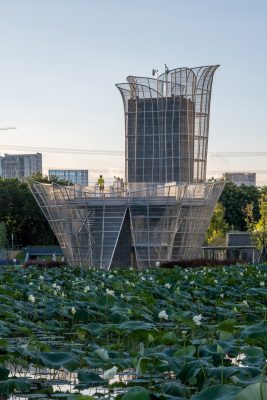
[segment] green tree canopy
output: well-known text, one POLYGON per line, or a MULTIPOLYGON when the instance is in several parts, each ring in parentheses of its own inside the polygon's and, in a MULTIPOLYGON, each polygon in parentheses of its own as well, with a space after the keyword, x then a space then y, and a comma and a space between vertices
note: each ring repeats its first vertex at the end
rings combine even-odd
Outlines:
POLYGON ((7 235, 10 239, 13 232, 15 245, 27 246, 28 245, 47 245, 58 244, 55 236, 31 193, 27 183, 14 179, 0 179, 0 221, 4 222, 7 230, 7 235))
POLYGON ((221 203, 217 203, 208 229, 207 231, 206 238, 205 242, 209 245, 225 245, 225 242, 226 234, 229 229, 229 225, 226 223, 225 218, 225 210, 222 204, 221 203))
POLYGON ((226 182, 225 186, 219 201, 223 206, 225 210, 225 220, 231 229, 242 231, 246 231, 247 227, 245 215, 244 210, 248 204, 254 204, 253 211, 253 216, 256 221, 260 218, 259 205, 259 200, 261 193, 260 189, 256 187, 252 186, 248 186, 242 185, 238 187, 234 183, 230 182, 226 182))
POLYGON ((250 234, 252 241, 259 250, 261 255, 261 261, 267 261, 267 194, 261 194, 258 206, 259 206, 260 220, 256 221, 253 214, 254 204, 252 203, 248 204, 245 209, 246 221, 248 230, 250 234))
POLYGON ((33 174, 30 179, 34 181, 37 181, 43 183, 56 183, 63 186, 72 186, 73 184, 73 183, 67 180, 61 179, 54 175, 49 177, 40 173, 35 173, 37 174, 33 174))

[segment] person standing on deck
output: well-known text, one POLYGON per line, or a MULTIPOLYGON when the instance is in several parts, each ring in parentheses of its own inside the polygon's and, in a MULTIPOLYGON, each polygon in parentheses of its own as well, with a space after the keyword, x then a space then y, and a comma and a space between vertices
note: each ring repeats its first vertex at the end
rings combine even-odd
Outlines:
POLYGON ((104 180, 102 175, 100 175, 98 181, 98 185, 100 193, 103 197, 104 194, 104 180))

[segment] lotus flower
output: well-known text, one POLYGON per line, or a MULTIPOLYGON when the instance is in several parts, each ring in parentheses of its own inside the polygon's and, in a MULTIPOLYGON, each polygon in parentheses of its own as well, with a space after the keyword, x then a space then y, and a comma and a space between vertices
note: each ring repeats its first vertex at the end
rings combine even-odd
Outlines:
POLYGON ((72 315, 75 315, 76 311, 75 307, 72 307, 71 310, 72 315))
POLYGON ((169 318, 165 310, 163 310, 159 312, 158 317, 161 319, 169 320, 167 319, 169 318))
POLYGON ((114 378, 117 372, 118 368, 119 367, 114 366, 113 367, 109 369, 104 372, 103 377, 105 380, 109 380, 114 378))
POLYGON ((28 300, 29 302, 34 303, 35 303, 35 297, 33 295, 29 295, 28 300))
POLYGON ((194 323, 198 326, 199 326, 201 325, 202 315, 200 314, 193 317, 193 319, 194 323))

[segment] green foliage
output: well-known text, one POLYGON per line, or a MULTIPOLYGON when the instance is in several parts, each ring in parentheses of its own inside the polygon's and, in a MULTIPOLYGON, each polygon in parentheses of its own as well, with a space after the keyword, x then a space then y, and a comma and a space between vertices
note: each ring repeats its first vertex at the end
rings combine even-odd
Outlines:
POLYGON ((16 391, 25 392, 29 392, 30 388, 30 385, 26 379, 20 378, 9 378, 9 379, 2 381, 0 381, 0 396, 6 396, 11 394, 15 392, 16 391))
POLYGON ((231 229, 236 230, 245 231, 247 228, 245 218, 244 210, 248 204, 253 203, 254 205, 253 214, 256 222, 260 217, 258 202, 261 192, 259 188, 251 186, 242 185, 239 187, 234 184, 230 182, 226 182, 224 189, 222 193, 219 201, 223 206, 225 210, 225 220, 231 229))
POLYGON ((28 245, 50 245, 57 244, 57 241, 49 225, 36 202, 31 193, 27 184, 16 179, 0 179, 0 220, 5 224, 7 232, 7 237, 10 238, 12 233, 14 234, 14 241, 15 245, 27 246, 28 245))
POLYGON ((147 389, 140 387, 131 387, 127 392, 122 398, 122 400, 150 400, 151 398, 149 391, 147 389))
POLYGON ((225 211, 224 207, 221 203, 217 203, 206 235, 206 241, 208 245, 225 245, 226 235, 226 234, 229 229, 229 225, 226 223, 225 218, 225 211))
POLYGON ((192 397, 192 400, 208 400, 206 399, 213 400, 235 400, 235 397, 239 389, 229 385, 216 385, 218 386, 214 386, 206 388, 198 394, 192 397))
POLYGON ((146 399, 177 400, 229 400, 264 399, 267 349, 266 264, 256 266, 242 265, 223 267, 189 269, 123 270, 104 271, 71 269, 67 267, 51 269, 4 267, 0 268, 0 394, 7 396, 12 393, 21 398, 23 393, 30 392, 29 398, 37 398, 46 393, 51 399, 90 400, 81 393, 90 388, 99 400, 113 397, 122 400, 146 399), (63 385, 72 385, 74 393, 47 393, 48 388, 62 388, 63 385), (61 375, 64 369, 65 377, 61 375))
POLYGON ((3 248, 5 248, 7 244, 7 233, 6 226, 4 222, 1 222, 0 225, 0 249, 3 248))
POLYGON ((73 183, 67 180, 61 179, 56 176, 51 176, 49 177, 40 173, 35 173, 37 174, 33 174, 30 179, 31 180, 43 183, 54 183, 65 186, 72 186, 73 184, 73 183))
POLYGON ((267 383, 262 382, 260 383, 251 384, 244 389, 236 396, 235 400, 263 400, 267 399, 267 383))
POLYGON ((259 201, 259 205, 260 219, 256 222, 253 211, 254 209, 254 204, 252 203, 248 204, 244 210, 246 218, 247 228, 250 234, 252 241, 257 247, 261 252, 263 261, 267 259, 267 194, 261 194, 259 201))

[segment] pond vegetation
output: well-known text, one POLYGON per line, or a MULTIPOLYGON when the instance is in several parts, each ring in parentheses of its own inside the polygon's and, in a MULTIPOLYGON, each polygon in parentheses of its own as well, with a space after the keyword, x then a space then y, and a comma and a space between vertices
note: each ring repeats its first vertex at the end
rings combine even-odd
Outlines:
POLYGON ((0 399, 14 398, 35 399, 47 398, 76 400, 105 399, 142 400, 150 399, 175 400, 189 399, 198 400, 267 400, 266 366, 267 346, 267 264, 257 266, 241 265, 226 267, 185 269, 125 270, 99 271, 93 270, 73 270, 66 267, 52 269, 11 267, 2 267, 0 271, 0 399))

